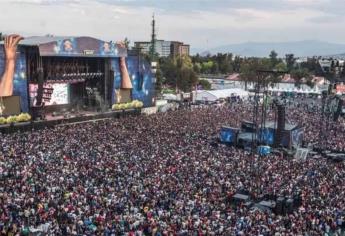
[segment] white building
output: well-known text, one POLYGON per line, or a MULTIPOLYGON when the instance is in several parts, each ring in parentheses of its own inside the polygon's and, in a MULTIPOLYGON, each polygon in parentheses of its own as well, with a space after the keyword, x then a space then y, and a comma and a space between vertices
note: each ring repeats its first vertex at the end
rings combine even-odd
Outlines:
MULTIPOLYGON (((170 56, 171 52, 171 41, 157 40, 155 46, 155 51, 162 57, 166 57, 170 56)), ((147 53, 147 55, 150 51, 151 46, 151 42, 136 42, 134 43, 136 48, 140 48, 140 49, 142 53, 147 53)))

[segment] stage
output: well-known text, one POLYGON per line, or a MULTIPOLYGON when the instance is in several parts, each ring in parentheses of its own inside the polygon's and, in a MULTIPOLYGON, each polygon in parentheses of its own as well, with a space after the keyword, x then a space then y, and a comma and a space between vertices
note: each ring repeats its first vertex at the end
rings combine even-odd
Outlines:
POLYGON ((105 119, 109 119, 118 118, 126 116, 133 116, 141 114, 141 109, 129 109, 125 110, 116 111, 98 112, 94 112, 84 111, 76 113, 69 113, 62 115, 53 115, 52 113, 46 114, 46 119, 42 120, 15 123, 0 125, 0 133, 11 133, 19 131, 29 131, 35 129, 42 129, 48 127, 53 127, 57 125, 62 125, 81 122, 98 120, 105 119))

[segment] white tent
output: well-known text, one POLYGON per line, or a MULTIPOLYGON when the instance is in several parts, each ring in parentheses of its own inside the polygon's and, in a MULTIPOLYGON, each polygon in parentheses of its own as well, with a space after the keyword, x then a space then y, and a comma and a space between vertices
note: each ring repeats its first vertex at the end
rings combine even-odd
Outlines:
POLYGON ((233 88, 234 89, 215 90, 209 90, 197 91, 196 100, 199 101, 210 101, 212 102, 220 99, 224 99, 233 96, 238 96, 242 98, 244 98, 248 97, 249 93, 243 89, 233 88))
POLYGON ((175 101, 178 100, 177 96, 174 94, 163 94, 163 98, 167 100, 171 100, 175 101))

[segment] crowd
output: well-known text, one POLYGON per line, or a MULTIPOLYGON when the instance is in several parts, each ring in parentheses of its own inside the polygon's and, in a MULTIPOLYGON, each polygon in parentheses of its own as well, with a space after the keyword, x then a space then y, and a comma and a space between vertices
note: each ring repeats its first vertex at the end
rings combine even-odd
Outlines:
MULTIPOLYGON (((251 115, 251 107, 241 102, 229 106, 186 109, 146 116, 125 117, 118 119, 62 126, 36 131, 1 135, 0 158, 0 235, 118 235, 139 236, 143 235, 168 236, 236 235, 344 235, 345 218, 345 166, 343 162, 335 162, 322 158, 308 158, 303 164, 291 157, 278 153, 263 157, 247 153, 243 150, 223 145, 210 145, 212 137, 216 137, 222 125, 238 127, 243 119, 251 115), (254 200, 265 194, 288 196, 299 190, 302 197, 302 205, 291 214, 279 215, 271 212, 248 208, 242 204, 234 205, 231 200, 234 194, 240 191, 247 191, 254 200)), ((303 107, 291 106, 287 109, 288 120, 305 125, 306 142, 317 141, 319 117, 315 114, 306 112, 303 107)), ((345 149, 344 124, 341 119, 331 124, 330 136, 325 145, 345 149)))

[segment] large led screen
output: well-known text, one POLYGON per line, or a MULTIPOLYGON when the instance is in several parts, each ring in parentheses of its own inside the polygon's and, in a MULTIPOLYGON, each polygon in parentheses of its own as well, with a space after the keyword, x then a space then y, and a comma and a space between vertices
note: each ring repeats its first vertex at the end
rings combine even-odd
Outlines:
MULTIPOLYGON (((46 106, 55 105, 64 105, 69 103, 69 85, 66 83, 45 83, 43 86, 43 101, 46 106)), ((30 99, 30 103, 31 107, 36 105, 37 95, 38 85, 36 84, 30 84, 29 87, 30 99)))

